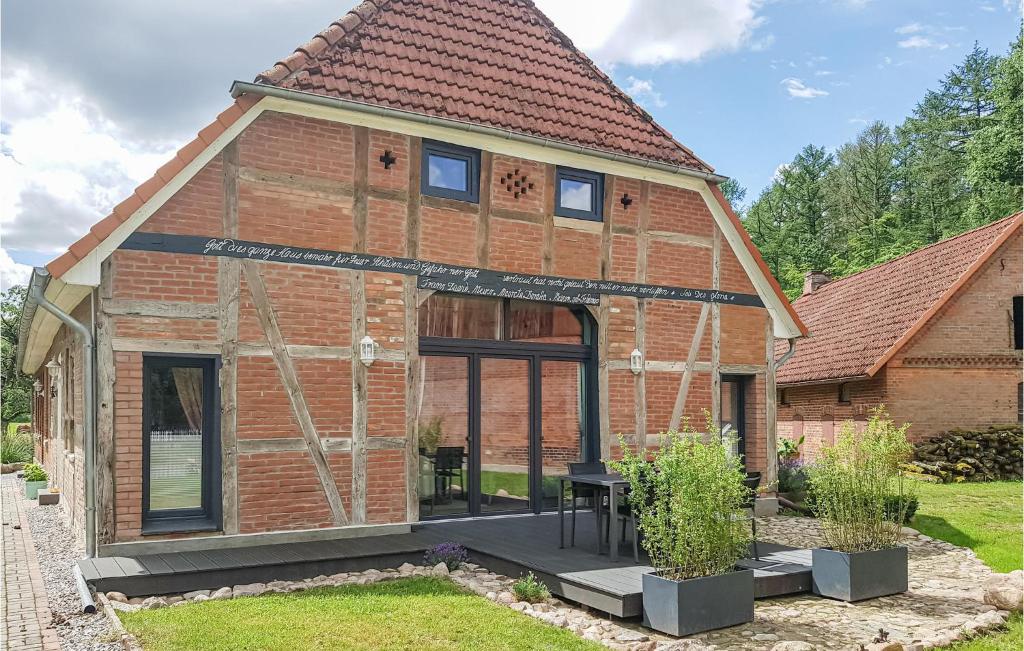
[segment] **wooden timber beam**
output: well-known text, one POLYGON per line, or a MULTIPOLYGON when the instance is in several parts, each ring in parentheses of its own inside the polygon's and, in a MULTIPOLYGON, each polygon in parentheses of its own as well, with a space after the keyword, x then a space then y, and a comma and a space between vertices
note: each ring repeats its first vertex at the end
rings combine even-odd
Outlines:
POLYGON ((320 438, 314 424, 293 362, 287 352, 279 326, 257 264, 251 260, 242 261, 242 269, 245 275, 259 319, 271 348, 282 382, 291 404, 293 414, 300 427, 331 512, 334 525, 341 526, 349 523, 340 495, 320 438))

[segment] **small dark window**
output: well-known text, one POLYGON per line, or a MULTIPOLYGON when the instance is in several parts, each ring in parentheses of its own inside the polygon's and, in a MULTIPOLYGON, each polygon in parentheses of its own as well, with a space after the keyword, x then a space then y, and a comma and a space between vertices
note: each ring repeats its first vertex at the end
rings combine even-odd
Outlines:
POLYGON ((788 406, 789 404, 789 394, 788 389, 783 388, 779 390, 778 400, 781 405, 788 406))
POLYGON ((424 141, 422 148, 421 193, 427 195, 476 203, 479 201, 480 151, 472 149, 434 141, 424 141))
POLYGON ((1024 349, 1024 296, 1014 296, 1012 303, 1012 311, 1014 339, 1014 349, 1019 350, 1024 349))
POLYGON ((1018 423, 1024 422, 1024 383, 1018 383, 1017 393, 1018 401, 1018 423))
POLYGON ((586 171, 560 167, 557 169, 555 215, 595 221, 602 221, 602 215, 604 191, 602 174, 586 171))
POLYGON ((220 529, 220 493, 221 476, 218 425, 217 359, 213 357, 178 357, 146 355, 143 361, 143 533, 159 533, 220 529))
POLYGON ((838 402, 841 404, 850 404, 851 400, 851 389, 849 383, 840 383, 838 391, 838 402))

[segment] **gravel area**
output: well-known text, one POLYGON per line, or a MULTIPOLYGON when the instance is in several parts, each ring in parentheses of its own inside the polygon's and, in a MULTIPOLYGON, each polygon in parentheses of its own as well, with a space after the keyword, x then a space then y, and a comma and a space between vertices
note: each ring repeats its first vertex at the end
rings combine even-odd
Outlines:
MULTIPOLYGON (((84 550, 77 541, 64 520, 61 506, 38 506, 35 501, 27 501, 26 509, 50 608, 53 614, 54 625, 60 638, 61 648, 65 651, 112 651, 121 649, 120 637, 111 623, 100 610, 93 614, 83 614, 72 570, 74 563, 84 556, 84 550)), ((17 482, 19 496, 24 498, 23 482, 17 482)))

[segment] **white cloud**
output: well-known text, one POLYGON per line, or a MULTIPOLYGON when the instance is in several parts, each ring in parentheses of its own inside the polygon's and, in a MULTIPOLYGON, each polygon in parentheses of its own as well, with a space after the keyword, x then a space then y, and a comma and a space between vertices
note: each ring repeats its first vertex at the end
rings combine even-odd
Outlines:
POLYGON ((816 76, 830 76, 835 74, 835 72, 830 70, 818 70, 814 72, 815 77, 816 76))
POLYGON ((10 256, 6 250, 0 248, 0 291, 5 291, 15 285, 26 285, 31 275, 31 267, 27 265, 15 262, 10 256))
POLYGON ((847 119, 849 124, 861 124, 865 125, 869 123, 868 119, 857 117, 847 119))
POLYGON ((780 82, 785 88, 791 97, 807 99, 812 99, 818 97, 830 95, 827 91, 820 89, 808 86, 801 80, 793 77, 784 79, 780 82))
POLYGON ((735 51, 745 47, 764 49, 774 40, 768 36, 757 38, 756 31, 766 20, 757 14, 764 0, 689 0, 683 3, 676 0, 538 0, 537 4, 574 43, 601 65, 606 66, 621 63, 636 65, 657 65, 665 63, 695 61, 715 53, 735 51))
POLYGON ((919 32, 923 30, 923 26, 919 23, 915 22, 900 27, 895 30, 895 33, 900 34, 910 34, 919 32))
POLYGON ((978 6, 983 11, 989 12, 993 12, 996 11, 996 8, 990 4, 984 3, 978 6))
POLYGON ((61 252, 118 203, 130 195, 136 185, 149 176, 173 154, 176 142, 141 143, 134 141, 104 115, 96 105, 76 93, 68 93, 66 84, 51 84, 51 75, 37 67, 7 58, 3 80, 4 113, 0 139, 0 221, 5 248, 37 251, 52 255, 61 252), (54 91, 53 86, 62 88, 62 95, 54 91))
POLYGON ((933 48, 941 50, 946 50, 949 46, 945 43, 936 41, 928 37, 915 35, 903 40, 898 41, 897 45, 901 48, 909 48, 913 49, 926 48, 933 48))
POLYGON ((624 91, 633 98, 636 102, 645 107, 663 107, 667 105, 660 92, 655 89, 652 81, 629 76, 627 80, 627 85, 624 91))

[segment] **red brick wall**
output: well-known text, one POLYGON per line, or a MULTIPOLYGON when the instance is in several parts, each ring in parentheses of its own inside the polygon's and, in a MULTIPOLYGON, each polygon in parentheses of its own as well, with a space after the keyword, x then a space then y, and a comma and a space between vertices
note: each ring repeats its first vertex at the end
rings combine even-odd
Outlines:
POLYGON ((828 444, 845 419, 866 419, 869 410, 883 403, 896 423, 910 423, 909 435, 916 441, 955 428, 973 428, 1017 422, 1018 385, 1021 381, 1021 351, 1013 351, 1012 296, 1022 294, 1022 243, 1020 233, 1010 238, 932 319, 893 358, 874 379, 851 383, 851 405, 839 405, 837 383, 785 388, 788 405, 779 404, 779 436, 798 438, 802 430, 805 437, 805 456, 813 457, 822 444, 828 444))
MULTIPOLYGON (((361 240, 369 252, 505 270, 595 278, 602 276, 603 242, 610 242, 608 276, 621 280, 710 288, 713 218, 697 192, 606 176, 612 227, 552 218, 554 172, 549 165, 501 155, 491 156, 491 180, 479 205, 422 196, 418 234, 409 232, 409 182, 414 144, 408 136, 267 112, 238 136, 238 220, 241 239, 304 247, 353 251, 361 240), (354 189, 364 163, 368 185, 366 231, 357 234, 354 189), (649 196, 649 245, 637 245, 644 196, 649 196), (398 160, 386 171, 377 159, 387 148, 398 160), (517 179, 529 189, 518 197, 506 187, 517 179), (358 143, 368 146, 367 161, 356 161, 358 143), (634 199, 628 208, 617 201, 625 192, 634 199), (646 279, 637 276, 644 255, 647 267, 646 279)), ((317 433, 323 439, 350 439, 353 425, 352 272, 274 263, 257 263, 285 343, 323 351, 315 359, 295 353, 294 365, 317 433)), ((387 437, 367 451, 366 522, 400 522, 406 520, 405 451, 388 447, 406 434, 404 294, 401 275, 365 273, 366 332, 379 344, 378 360, 367 370, 367 437, 387 437)), ((637 344, 635 299, 612 297, 608 317, 608 419, 610 435, 635 436, 636 397, 640 381, 646 384, 647 431, 652 436, 667 427, 700 308, 698 303, 646 301, 646 358, 651 365, 677 365, 673 370, 650 370, 640 379, 628 370, 629 354, 637 344)), ((242 533, 331 526, 331 517, 308 452, 238 452, 239 529, 242 533)), ((239 331, 237 440, 243 445, 265 439, 302 439, 243 273, 239 288, 239 331)), ((214 305, 218 304, 218 259, 120 250, 111 257, 114 301, 156 301, 214 305)), ((116 540, 134 540, 141 536, 141 352, 115 352, 116 540)), ((222 236, 225 164, 219 155, 142 226, 143 231, 222 236)), ((553 365, 544 368, 543 410, 546 472, 560 471, 577 450, 578 440, 574 368, 553 365)), ((218 319, 115 316, 115 348, 157 339, 165 349, 220 351, 218 319)), ((502 397, 487 407, 486 448, 492 451, 491 465, 517 464, 525 452, 523 440, 512 440, 522 428, 524 398, 504 376, 484 376, 485 393, 502 397)), ((465 381, 428 358, 424 418, 434 413, 444 416, 446 443, 465 445, 465 381)), ((754 308, 722 308, 722 363, 763 366, 765 312, 754 308)), ((753 467, 763 466, 763 420, 763 373, 748 389, 748 456, 753 467)), ((327 453, 346 512, 352 513, 352 456, 348 450, 327 453)), ((705 369, 693 377, 686 415, 699 424, 711 400, 711 376, 705 369)), ((733 291, 754 292, 723 239, 722 288, 733 291)), ((697 359, 705 365, 710 361, 710 323, 697 359)))

